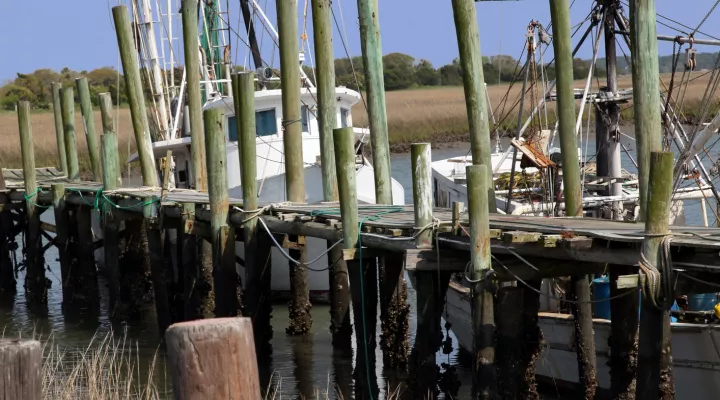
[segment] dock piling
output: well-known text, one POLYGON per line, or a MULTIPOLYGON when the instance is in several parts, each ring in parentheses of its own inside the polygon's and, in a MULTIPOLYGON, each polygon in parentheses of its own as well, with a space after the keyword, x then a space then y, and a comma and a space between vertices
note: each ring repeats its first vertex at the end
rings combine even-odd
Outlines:
POLYGON ((208 189, 211 217, 211 234, 213 269, 216 297, 216 317, 237 316, 240 304, 240 291, 235 260, 235 238, 234 229, 228 223, 229 200, 228 189, 224 112, 220 109, 206 109, 203 114, 206 137, 205 143, 206 147, 208 180, 208 189))
MULTIPOLYGON (((131 114, 133 128, 143 180, 143 186, 158 187, 159 182, 154 159, 143 91, 136 50, 133 40, 132 28, 127 7, 120 5, 112 8, 113 15, 120 54, 124 74, 126 91, 131 114)), ((193 51, 197 52, 197 46, 193 51)))
POLYGON ((30 103, 26 101, 19 101, 18 106, 18 119, 25 190, 26 238, 24 252, 24 258, 26 271, 25 286, 26 295, 30 304, 37 305, 45 305, 47 301, 47 292, 49 283, 45 276, 45 269, 40 222, 41 211, 38 206, 39 190, 37 186, 33 140, 30 116, 30 103))
POLYGON ((469 218, 472 268, 472 273, 470 279, 474 282, 472 286, 472 301, 471 305, 473 333, 473 363, 472 367, 473 381, 473 398, 494 398, 497 392, 496 383, 495 356, 495 333, 494 300, 491 290, 493 284, 491 280, 492 273, 489 224, 488 189, 491 185, 485 165, 474 165, 466 167, 469 218))
MULTIPOLYGON (((659 92, 659 70, 655 0, 629 1, 630 36, 631 52, 633 56, 631 61, 634 117, 636 137, 639 187, 639 197, 640 209, 638 217, 638 221, 645 221, 648 204, 649 179, 651 164, 651 152, 662 151, 662 132, 661 115, 658 111, 661 107, 659 92)), ((673 181, 668 179, 667 184, 673 181)))
POLYGON ((159 331, 162 336, 171 324, 171 313, 167 285, 167 279, 163 248, 163 234, 158 213, 158 203, 157 198, 153 197, 145 198, 143 209, 143 214, 145 221, 151 271, 151 278, 153 289, 159 331))
POLYGON ((578 363, 579 381, 582 392, 579 396, 590 399, 595 398, 598 385, 595 346, 592 313, 592 299, 590 291, 590 280, 588 275, 571 276, 571 282, 572 288, 569 294, 570 299, 573 301, 570 308, 574 318, 575 332, 575 346, 578 363))
POLYGON ((355 255, 360 255, 362 250, 357 251, 359 235, 359 224, 355 169, 354 131, 351 127, 334 129, 333 134, 341 214, 343 225, 343 242, 344 256, 347 262, 353 310, 357 355, 355 369, 355 390, 356 398, 370 398, 369 393, 377 393, 377 382, 372 378, 375 372, 374 361, 377 308, 377 271, 374 258, 364 259, 355 255))
MULTIPOLYGON (((437 376, 436 357, 435 355, 441 334, 439 320, 436 320, 436 315, 440 315, 441 305, 439 301, 440 284, 438 273, 431 271, 416 271, 417 315, 417 334, 413 351, 415 384, 414 393, 416 398, 429 396, 433 399, 435 395, 437 376)), ((415 243, 418 249, 433 249, 432 185, 431 164, 431 145, 427 143, 411 144, 411 162, 415 224, 417 228, 415 243)))
MULTIPOLYGON (((286 194, 287 201, 305 203, 306 197, 302 143, 302 112, 309 112, 306 107, 301 105, 301 91, 300 83, 298 44, 298 7, 297 0, 276 0, 279 38, 280 60, 282 75, 281 85, 282 91, 282 123, 285 166, 286 194)), ((290 335, 303 335, 308 333, 312 327, 311 306, 309 295, 308 270, 305 264, 298 265, 289 260, 291 300, 289 304, 290 314, 286 333, 290 335)), ((306 250, 303 245, 299 250, 289 249, 290 256, 304 261, 306 250)), ((290 235, 289 240, 296 243, 304 242, 304 238, 290 235)))
POLYGON ((59 167, 63 172, 67 173, 68 169, 67 160, 67 155, 65 149, 65 144, 62 113, 61 102, 61 92, 62 84, 54 81, 51 85, 54 118, 57 144, 59 167))
MULTIPOLYGON (((471 148, 473 165, 492 166, 491 149, 488 105, 486 101, 484 74, 476 10, 473 0, 453 0, 452 2, 460 59, 463 71, 469 71, 463 75, 464 90, 469 126, 471 148)), ((491 184, 488 188, 488 199, 495 199, 494 187, 491 184)), ((487 204, 491 212, 497 212, 496 204, 493 200, 487 204)), ((487 168, 488 179, 492 179, 492 168, 487 168)))
POLYGON ((369 125, 372 134, 370 138, 371 142, 375 184, 376 204, 393 204, 392 187, 386 104, 383 69, 382 48, 377 0, 357 0, 360 29, 361 47, 365 76, 369 125))
POLYGON ((93 174, 93 180, 97 181, 102 178, 101 167, 100 153, 97 136, 89 87, 87 77, 76 78, 76 84, 80 105, 86 139, 91 166, 91 170, 93 174))
POLYGON ((650 158, 647 217, 645 225, 645 238, 642 245, 641 256, 642 269, 656 269, 660 278, 655 279, 653 274, 642 273, 647 281, 654 280, 645 284, 640 320, 637 389, 637 399, 641 400, 674 398, 674 389, 670 340, 670 326, 669 307, 672 303, 675 293, 667 293, 665 282, 671 279, 667 274, 672 274, 672 271, 661 270, 662 258, 671 256, 663 249, 665 240, 669 240, 669 216, 672 192, 672 186, 673 152, 652 152, 650 158), (657 292, 652 288, 658 288, 657 292))
POLYGON ((240 149, 240 167, 243 195, 244 220, 243 229, 245 256, 245 291, 243 301, 243 315, 252 318, 255 339, 262 348, 258 349, 258 354, 265 347, 272 333, 272 328, 270 324, 270 307, 268 295, 271 291, 267 277, 271 272, 270 251, 271 247, 267 241, 267 233, 258 227, 257 214, 258 204, 257 181, 256 148, 256 128, 254 95, 255 91, 254 72, 232 74, 235 111, 237 123, 237 131, 240 149), (269 315, 258 315, 263 312, 269 315))
MULTIPOLYGON (((111 176, 115 177, 116 185, 108 186, 109 182, 105 182, 105 175, 102 176, 105 190, 111 190, 121 186, 122 186, 122 171, 117 134, 115 130, 115 122, 112 113, 112 99, 110 93, 100 93, 98 96, 98 100, 101 114, 102 128, 103 135, 109 135, 113 136, 113 139, 105 139, 114 142, 115 149, 114 154, 110 155, 110 154, 107 155, 108 159, 111 157, 115 159, 116 163, 115 167, 108 165, 107 168, 113 169, 111 176)), ((103 167, 103 175, 106 165, 104 159, 101 159, 103 167)))
MULTIPOLYGON (((113 207, 108 201, 104 201, 102 208, 103 233, 104 245, 104 262, 105 276, 107 277, 109 289, 109 314, 115 317, 115 308, 120 297, 120 266, 118 262, 120 257, 119 253, 120 249, 119 236, 120 221, 117 220, 113 214, 113 207)), ((101 148, 102 174, 104 190, 110 191, 117 189, 119 172, 118 165, 118 145, 116 135, 106 133, 101 136, 101 148)), ((101 105, 104 130, 106 132, 106 111, 101 105)), ((103 96, 101 95, 101 104, 103 104, 103 96)))
POLYGON ((205 161, 206 155, 202 107, 201 87, 200 80, 201 75, 200 70, 198 28, 198 2, 193 0, 182 0, 181 7, 185 67, 187 84, 187 111, 189 111, 190 132, 192 137, 191 146, 192 169, 194 188, 202 192, 207 191, 207 173, 205 161))
POLYGON ((73 297, 73 305, 78 305, 95 311, 99 311, 99 293, 97 275, 97 271, 94 253, 94 236, 92 228, 92 214, 95 210, 91 207, 86 205, 77 205, 72 209, 75 219, 76 229, 76 241, 77 245, 76 249, 77 253, 76 258, 78 262, 77 267, 70 272, 76 276, 71 278, 78 284, 74 288, 74 292, 79 295, 73 297))
MULTIPOLYGON (((337 125, 336 117, 335 84, 335 74, 332 37, 333 27, 331 23, 332 2, 328 0, 312 0, 312 8, 317 88, 318 110, 317 115, 320 141, 321 145, 321 165, 324 201, 338 201, 337 175, 336 171, 333 140, 333 130, 337 125)), ((350 334, 352 330, 349 313, 350 303, 350 294, 347 265, 342 255, 342 249, 337 246, 330 250, 328 254, 331 314, 331 325, 330 329, 333 336, 333 345, 350 348, 350 334)), ((327 246, 333 246, 329 241, 327 246)))
POLYGON ((176 400, 211 400, 218 399, 253 400, 262 398, 258 375, 258 367, 255 354, 252 324, 249 318, 218 318, 220 319, 200 320, 175 324, 170 327, 164 335, 167 345, 169 369, 173 387, 173 392, 176 400))
POLYGON ((62 99, 61 106, 63 124, 64 144, 66 155, 67 168, 66 173, 69 180, 79 180, 79 168, 76 144, 75 121, 74 117, 75 113, 74 93, 72 85, 61 89, 61 95, 62 99))

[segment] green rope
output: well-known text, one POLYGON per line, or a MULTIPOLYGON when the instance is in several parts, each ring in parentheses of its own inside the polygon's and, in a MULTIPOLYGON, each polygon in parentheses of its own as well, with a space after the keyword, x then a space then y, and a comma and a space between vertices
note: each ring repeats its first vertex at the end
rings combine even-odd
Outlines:
POLYGON ((36 207, 43 208, 48 208, 52 206, 50 205, 45 206, 37 203, 32 200, 36 195, 43 193, 42 189, 39 187, 37 188, 36 188, 34 192, 28 196, 28 195, 24 193, 23 196, 26 201, 27 202, 32 205, 36 207))
POLYGON ((89 190, 86 190, 71 188, 66 189, 72 192, 78 193, 83 202, 87 205, 93 207, 93 209, 98 210, 102 207, 104 203, 109 203, 114 208, 124 210, 135 209, 139 207, 143 207, 155 203, 161 203, 160 199, 154 199, 146 202, 141 200, 139 203, 127 206, 122 206, 112 201, 111 198, 103 193, 105 187, 100 187, 98 190, 94 191, 94 198, 93 202, 87 201, 83 193, 89 190))
MULTIPOLYGON (((367 335, 367 323, 365 315, 364 278, 363 280, 362 262, 363 258, 362 253, 362 225, 367 221, 376 221, 382 218, 382 216, 393 213, 404 211, 404 207, 394 206, 386 206, 380 205, 374 206, 371 205, 358 207, 358 212, 368 210, 377 211, 375 215, 367 216, 359 220, 358 225, 358 241, 360 265, 361 270, 359 274, 360 278, 361 308, 364 347, 366 376, 368 387, 369 398, 373 400, 372 389, 372 384, 370 381, 370 372, 368 348, 367 335)), ((340 215, 340 208, 330 208, 314 210, 310 213, 311 216, 326 215, 340 215)))

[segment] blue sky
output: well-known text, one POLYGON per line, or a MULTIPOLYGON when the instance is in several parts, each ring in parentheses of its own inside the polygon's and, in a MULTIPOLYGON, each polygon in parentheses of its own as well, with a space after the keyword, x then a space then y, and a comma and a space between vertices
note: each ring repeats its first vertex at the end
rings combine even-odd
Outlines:
MULTIPOLYGON (((87 70, 103 66, 118 66, 117 46, 109 7, 119 4, 117 0, 36 0, 20 1, 0 0, 0 7, 0 74, 0 83, 13 78, 17 72, 30 72, 40 68, 87 70)), ((384 53, 401 52, 430 60, 436 67, 448 63, 458 54, 450 0, 380 0, 380 17, 384 53)), ((538 0, 476 2, 483 54, 488 55, 502 53, 518 56, 523 44, 526 26, 532 18, 546 24, 550 20, 547 1, 538 0)), ((657 0, 657 12, 695 28, 716 0, 657 0)), ((334 0, 334 9, 339 20, 341 6, 348 36, 348 44, 352 55, 359 55, 360 51, 356 4, 356 0, 334 0)), ((573 23, 581 21, 588 13, 592 4, 591 0, 577 0, 572 12, 573 23)), ((715 27, 720 21, 720 8, 703 26, 710 35, 720 36, 715 27)), ((275 21, 275 0, 257 0, 263 6, 271 20, 275 21)), ((239 15, 238 0, 229 0, 234 26, 239 15)), ((345 56, 337 30, 335 34, 336 57, 345 56)), ((661 44, 660 54, 671 54, 671 43, 661 44)), ((584 58, 591 58, 591 49, 587 46, 579 55, 584 58)), ((666 27, 657 26, 660 34, 676 35, 666 27)), ((272 60, 267 38, 263 56, 272 60)), ((243 63, 246 50, 241 48, 236 62, 243 63)), ((308 30, 311 39, 311 19, 308 15, 308 30)), ((299 0, 301 26, 303 0, 299 0)), ((698 47, 698 51, 712 51, 707 47, 698 47)), ((168 0, 156 0, 165 5, 168 0)))

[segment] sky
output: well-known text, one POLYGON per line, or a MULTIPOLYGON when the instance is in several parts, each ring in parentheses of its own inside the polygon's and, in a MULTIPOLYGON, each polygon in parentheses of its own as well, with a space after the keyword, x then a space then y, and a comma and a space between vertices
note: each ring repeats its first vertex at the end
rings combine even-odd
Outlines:
MULTIPOLYGON (((31 72, 39 68, 89 70, 104 66, 118 67, 117 45, 110 9, 120 1, 125 4, 130 0, 32 0, 22 1, 0 0, 0 83, 14 78, 17 72, 31 72)), ((427 59, 437 67, 451 62, 458 55, 451 0, 379 0, 380 17, 383 53, 402 52, 419 59, 427 59)), ((543 0, 522 0, 518 1, 486 1, 476 3, 483 55, 509 54, 518 57, 522 48, 528 22, 533 19, 547 25, 550 19, 548 2, 543 0)), ((694 28, 717 1, 715 0, 656 0, 658 13, 694 28)), ((357 4, 355 0, 334 0, 333 5, 338 21, 344 20, 343 34, 351 55, 360 55, 359 30, 357 19, 357 4)), ((589 0, 576 0, 570 14, 573 24, 582 21, 591 9, 593 2, 589 0)), ((720 14, 720 8, 707 21, 700 30, 715 36, 720 36, 717 30, 720 14)), ((275 0, 257 0, 273 23, 275 22, 275 0)), ((232 24, 236 28, 239 11, 238 0, 220 0, 223 6, 229 1, 232 24)), ((263 58, 278 64, 277 55, 272 56, 270 42, 266 33, 263 48, 263 58)), ((334 33, 336 59, 346 55, 337 29, 334 33)), ((672 43, 661 43, 659 53, 663 55, 672 53, 672 43)), ((238 49, 235 63, 244 64, 246 48, 238 49)), ((179 0, 151 0, 152 5, 172 3, 174 11, 179 0)), ((592 48, 586 45, 578 56, 591 59, 592 48)), ((658 34, 677 35, 671 29, 658 25, 658 34)), ((305 0, 299 0, 299 27, 303 24, 302 10, 305 0)), ((308 14, 308 33, 312 47, 312 19, 308 14)), ((698 46, 698 51, 713 51, 713 48, 698 46)), ((659 17, 660 22, 670 22, 659 17)))

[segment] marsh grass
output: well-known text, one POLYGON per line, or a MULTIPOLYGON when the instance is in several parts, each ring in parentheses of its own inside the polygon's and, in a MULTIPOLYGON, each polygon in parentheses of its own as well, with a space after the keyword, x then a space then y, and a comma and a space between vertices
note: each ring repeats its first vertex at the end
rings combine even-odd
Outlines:
POLYGON ((154 400, 162 398, 154 382, 157 357, 157 351, 149 366, 143 368, 139 356, 139 349, 131 344, 125 336, 117 339, 111 331, 103 335, 95 335, 84 349, 62 349, 55 343, 53 334, 44 344, 43 383, 43 397, 47 399, 69 400, 74 399, 101 400, 112 400, 131 399, 154 400))
MULTIPOLYGON (((388 118, 389 142, 394 152, 407 152, 411 143, 426 141, 438 143, 468 140, 468 125, 463 87, 432 87, 400 91, 386 92, 386 99, 388 118)), ((54 117, 52 111, 33 113, 31 119, 37 166, 54 166, 58 164, 54 117)), ((488 92, 500 133, 514 132, 517 128, 517 107, 513 110, 512 105, 517 103, 521 89, 521 81, 510 88, 509 84, 489 85, 488 92)), ((0 112, 0 161, 3 168, 21 168, 20 149, 17 119, 15 112, 0 112)), ((689 122, 699 117, 698 112, 710 75, 701 76, 705 72, 693 72, 689 83, 681 111, 689 122)), ((127 159, 129 142, 131 153, 135 151, 129 108, 120 108, 116 117, 120 156, 121 161, 127 159)), ((80 112, 76 109, 75 118, 78 156, 81 171, 86 172, 90 169, 86 141, 80 112)), ((353 108, 353 118, 355 126, 368 126, 367 112, 361 102, 353 108)), ((632 102, 621 106, 621 123, 633 123, 632 102)), ((624 75, 618 78, 619 89, 629 89, 632 85, 630 76, 624 75)), ((555 103, 549 103, 547 123, 551 126, 555 124, 555 103)), ((669 85, 671 75, 663 73, 661 90, 669 85)), ((97 109, 94 113, 96 129, 101 130, 100 115, 97 109)), ((605 83, 600 80, 592 79, 592 89, 596 90, 605 83)), ((678 96, 680 74, 677 75, 673 97, 678 96)), ((712 116, 719 109, 717 100, 712 106, 708 116, 712 116)), ((528 115, 533 105, 531 101, 526 101, 524 115, 528 115)), ((585 80, 577 80, 573 87, 581 89, 585 87, 585 80)), ((537 101, 542 96, 541 89, 537 89, 534 96, 537 101)), ((125 166, 122 172, 127 173, 125 166)))

